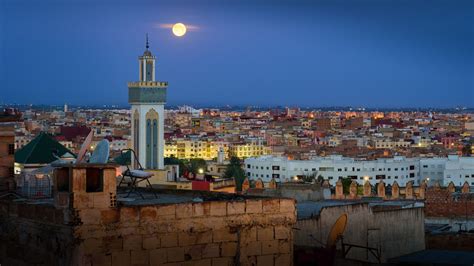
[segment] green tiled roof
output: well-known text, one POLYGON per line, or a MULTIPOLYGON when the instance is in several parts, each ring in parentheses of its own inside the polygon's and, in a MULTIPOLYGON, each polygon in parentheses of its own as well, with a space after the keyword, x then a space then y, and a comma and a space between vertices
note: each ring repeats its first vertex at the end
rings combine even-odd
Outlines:
POLYGON ((15 162, 23 164, 48 164, 58 159, 53 155, 53 153, 60 157, 67 153, 74 154, 66 148, 61 144, 54 139, 47 133, 41 132, 39 135, 21 149, 15 152, 15 162))
POLYGON ((128 151, 121 154, 113 159, 115 163, 119 164, 120 165, 130 165, 131 163, 131 152, 129 149, 128 151))

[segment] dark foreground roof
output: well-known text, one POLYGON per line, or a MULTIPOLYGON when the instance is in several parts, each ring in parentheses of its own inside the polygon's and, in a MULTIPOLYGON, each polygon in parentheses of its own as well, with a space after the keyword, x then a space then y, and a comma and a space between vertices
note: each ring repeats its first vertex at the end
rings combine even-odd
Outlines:
POLYGON ((41 132, 39 135, 21 149, 15 152, 15 162, 23 164, 48 164, 58 159, 53 155, 55 154, 60 157, 67 153, 74 154, 58 142, 45 132, 41 132))
POLYGON ((399 265, 405 265, 403 264, 412 265, 467 265, 472 266, 474 263, 474 252, 462 251, 440 250, 424 250, 388 260, 391 263, 395 263, 399 265))

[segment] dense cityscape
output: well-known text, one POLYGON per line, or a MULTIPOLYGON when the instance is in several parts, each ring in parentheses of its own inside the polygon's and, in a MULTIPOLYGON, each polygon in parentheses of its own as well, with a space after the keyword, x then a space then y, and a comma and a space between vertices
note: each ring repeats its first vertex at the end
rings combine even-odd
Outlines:
POLYGON ((107 0, 63 3, 46 0, 42 4, 8 1, 0 6, 0 178, 0 265, 131 265, 202 266, 399 265, 474 265, 474 100, 472 19, 474 4, 468 1, 290 1, 226 3, 219 1, 120 1, 112 3, 107 0))

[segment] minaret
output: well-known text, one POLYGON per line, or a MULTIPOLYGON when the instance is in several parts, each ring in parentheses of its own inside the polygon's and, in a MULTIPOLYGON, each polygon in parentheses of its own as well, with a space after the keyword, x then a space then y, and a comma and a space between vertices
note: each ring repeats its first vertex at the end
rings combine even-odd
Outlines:
POLYGON ((139 56, 139 82, 128 82, 129 96, 129 103, 131 106, 132 130, 132 147, 135 151, 142 166, 148 169, 164 169, 164 164, 163 160, 164 154, 164 106, 166 102, 166 94, 168 83, 166 82, 155 81, 155 58, 149 49, 148 34, 146 37, 146 49, 142 56, 139 56))

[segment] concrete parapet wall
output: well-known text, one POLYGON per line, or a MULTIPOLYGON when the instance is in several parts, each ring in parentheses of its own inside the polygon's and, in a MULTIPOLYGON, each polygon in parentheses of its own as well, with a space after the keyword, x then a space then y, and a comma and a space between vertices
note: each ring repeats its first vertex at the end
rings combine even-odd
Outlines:
MULTIPOLYGON (((318 216, 311 218, 298 220, 294 230, 295 238, 295 245, 300 246, 307 246, 320 247, 326 244, 329 233, 336 220, 343 214, 347 214, 348 220, 346 228, 343 237, 344 243, 380 248, 383 263, 388 259, 425 249, 424 226, 424 219, 423 208, 389 209, 373 210, 368 203, 354 203, 352 204, 323 207, 318 216)), ((376 262, 376 258, 369 252, 365 249, 357 248, 353 248, 347 253, 347 258, 371 262, 376 262)), ((342 248, 339 242, 337 249, 342 248)))

